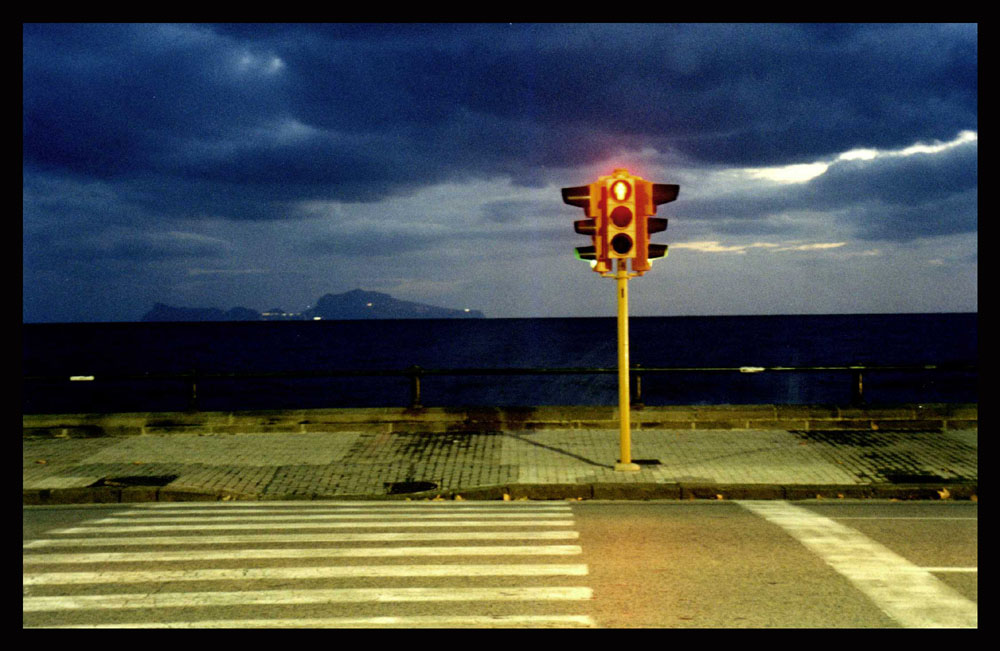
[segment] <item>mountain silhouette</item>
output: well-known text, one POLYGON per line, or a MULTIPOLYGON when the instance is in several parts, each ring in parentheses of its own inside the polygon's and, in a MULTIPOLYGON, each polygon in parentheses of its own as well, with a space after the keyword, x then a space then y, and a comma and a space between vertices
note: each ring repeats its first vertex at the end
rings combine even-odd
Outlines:
POLYGON ((216 308, 198 308, 176 307, 156 302, 153 308, 142 317, 143 322, 253 321, 266 320, 316 320, 406 319, 415 318, 483 318, 483 312, 476 310, 459 310, 400 300, 384 293, 356 289, 340 294, 326 294, 319 298, 313 307, 299 314, 285 313, 276 308, 264 313, 243 307, 235 307, 226 311, 216 308))

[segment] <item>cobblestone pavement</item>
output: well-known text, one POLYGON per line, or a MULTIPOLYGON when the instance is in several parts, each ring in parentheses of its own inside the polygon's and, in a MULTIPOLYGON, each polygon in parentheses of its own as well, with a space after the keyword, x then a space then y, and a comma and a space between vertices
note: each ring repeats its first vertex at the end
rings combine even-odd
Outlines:
POLYGON ((24 438, 23 443, 23 504, 176 500, 367 498, 520 499, 738 499, 867 498, 969 499, 975 496, 978 479, 978 431, 903 431, 633 430, 631 456, 641 469, 637 472, 615 471, 619 450, 619 433, 611 430, 556 430, 429 434, 364 432, 182 435, 178 434, 91 438, 24 438))

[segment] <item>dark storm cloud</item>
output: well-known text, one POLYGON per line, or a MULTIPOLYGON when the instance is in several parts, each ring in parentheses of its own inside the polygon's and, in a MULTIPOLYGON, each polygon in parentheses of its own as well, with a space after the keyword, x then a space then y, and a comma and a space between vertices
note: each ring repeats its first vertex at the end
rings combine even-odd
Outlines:
POLYGON ((25 234, 24 239, 24 249, 29 253, 24 256, 24 266, 36 269, 80 263, 84 264, 103 263, 111 261, 139 266, 150 263, 198 258, 205 259, 221 259, 227 252, 227 244, 216 239, 178 232, 128 232, 108 234, 100 237, 82 239, 57 233, 25 234))
POLYGON ((201 29, 159 25, 26 25, 24 29, 24 163, 44 169, 65 170, 103 178, 124 178, 151 170, 174 174, 183 169, 177 162, 189 148, 196 159, 200 154, 197 147, 228 135, 233 139, 255 125, 260 117, 278 109, 272 90, 253 73, 240 74, 240 54, 234 43, 228 45, 201 29))
MULTIPOLYGON (((841 223, 850 227, 852 236, 862 239, 879 239, 906 241, 921 237, 973 232, 977 231, 978 142, 971 141, 934 153, 884 154, 871 159, 836 160, 825 172, 806 182, 774 185, 749 192, 738 190, 708 198, 692 199, 684 207, 685 212, 720 224, 721 229, 728 233, 775 232, 776 226, 766 218, 794 211, 807 211, 828 213, 841 223)), ((784 226, 790 232, 796 228, 793 220, 784 226)))
POLYGON ((371 228, 364 228, 354 232, 333 234, 313 237, 302 245, 302 251, 311 256, 341 256, 351 258, 369 258, 376 255, 403 256, 440 246, 440 236, 428 233, 420 234, 406 234, 395 232, 386 232, 371 228))
POLYGON ((962 26, 634 25, 489 25, 236 25, 27 25, 24 29, 24 161, 27 172, 55 171, 111 180, 126 186, 147 206, 158 202, 165 213, 189 214, 205 204, 219 203, 211 212, 234 218, 280 218, 282 203, 308 197, 368 201, 447 179, 506 176, 526 186, 542 184, 546 169, 596 162, 625 149, 657 148, 709 163, 752 165, 794 162, 859 146, 904 146, 921 137, 945 138, 976 125, 976 29, 962 26))
MULTIPOLYGON (((977 162, 975 142, 932 154, 843 161, 837 156, 858 147, 896 153, 916 143, 950 142, 962 131, 977 132, 977 25, 617 24, 499 24, 234 24, 25 24, 22 38, 24 319, 134 319, 155 300, 233 306, 252 293, 268 304, 285 304, 288 291, 317 295, 338 289, 330 283, 426 294, 399 297, 425 302, 495 300, 492 316, 525 316, 511 297, 490 298, 499 289, 519 286, 518 271, 560 264, 555 256, 581 244, 571 226, 581 213, 561 202, 556 187, 582 184, 623 165, 656 181, 682 183, 681 199, 666 210, 675 243, 720 239, 719 250, 738 250, 747 242, 831 243, 862 239, 905 243, 943 234, 974 233, 977 227, 977 162), (744 175, 738 170, 827 162, 827 171, 807 182, 786 184, 744 175), (357 264, 362 256, 380 256, 376 265, 357 264), (286 274, 293 270, 303 281, 293 287, 286 274), (440 280, 458 266, 464 270, 453 280, 440 280)), ((564 291, 546 299, 552 314, 576 314, 564 291)), ((974 238, 961 238, 938 269, 965 255, 974 238)))
POLYGON ((355 30, 349 40, 325 35, 309 42, 320 46, 289 51, 289 68, 310 72, 299 83, 300 112, 319 124, 365 129, 395 128, 432 154, 440 150, 442 124, 464 123, 455 151, 464 151, 478 143, 477 161, 462 161, 482 173, 499 172, 516 176, 520 167, 535 164, 571 166, 600 160, 622 148, 650 146, 665 150, 673 149, 707 162, 767 164, 841 151, 860 144, 883 147, 901 146, 918 137, 944 137, 976 122, 976 29, 943 26, 847 26, 836 29, 790 25, 562 25, 512 26, 491 25, 459 29, 449 26, 402 28, 384 34, 377 28, 355 30), (489 130, 483 118, 503 127, 489 130))
POLYGON ((880 158, 873 161, 846 161, 833 165, 828 172, 810 183, 809 193, 815 197, 822 197, 834 207, 845 207, 848 212, 846 219, 854 223, 857 235, 863 239, 883 239, 907 241, 913 238, 976 232, 978 219, 978 198, 977 145, 972 143, 939 153, 880 158))
POLYGON ((899 25, 864 25, 846 26, 784 25, 732 26, 719 33, 710 25, 693 27, 701 44, 718 43, 716 52, 700 48, 685 79, 701 86, 685 109, 696 113, 699 107, 705 112, 693 137, 680 148, 702 160, 744 165, 802 162, 860 146, 898 149, 920 139, 948 139, 962 129, 974 128, 977 117, 977 38, 975 26, 899 25))
POLYGON ((548 214, 557 215, 563 212, 561 205, 554 200, 550 201, 522 200, 496 200, 485 202, 481 207, 483 217, 489 221, 503 224, 523 222, 528 215, 548 214))

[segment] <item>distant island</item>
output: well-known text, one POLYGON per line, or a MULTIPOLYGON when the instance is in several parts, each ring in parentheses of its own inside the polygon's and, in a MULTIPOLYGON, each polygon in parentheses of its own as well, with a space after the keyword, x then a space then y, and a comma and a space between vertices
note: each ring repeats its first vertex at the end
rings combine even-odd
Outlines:
POLYGON ((476 310, 462 310, 445 308, 413 302, 398 300, 384 293, 356 289, 340 294, 325 294, 316 301, 315 306, 300 313, 287 312, 278 307, 262 312, 243 307, 235 307, 225 311, 217 308, 198 308, 176 307, 156 302, 153 308, 142 317, 142 322, 258 321, 347 320, 378 319, 455 318, 484 318, 483 312, 476 310))

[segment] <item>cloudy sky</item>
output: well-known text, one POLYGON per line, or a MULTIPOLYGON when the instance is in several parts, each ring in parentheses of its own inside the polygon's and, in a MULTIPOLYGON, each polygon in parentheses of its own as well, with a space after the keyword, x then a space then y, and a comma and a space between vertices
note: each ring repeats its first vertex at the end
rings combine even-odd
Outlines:
POLYGON ((652 241, 669 244, 669 255, 629 286, 633 316, 977 311, 978 34, 976 25, 500 24, 457 25, 213 25, 23 25, 23 318, 24 322, 136 321, 157 301, 175 306, 303 310, 322 295, 360 288, 445 307, 480 309, 489 317, 614 316, 615 284, 573 257, 573 248, 590 243, 572 230, 582 211, 561 202, 560 187, 586 184, 622 166, 652 182, 680 184, 679 199, 658 209, 671 225, 652 241))

